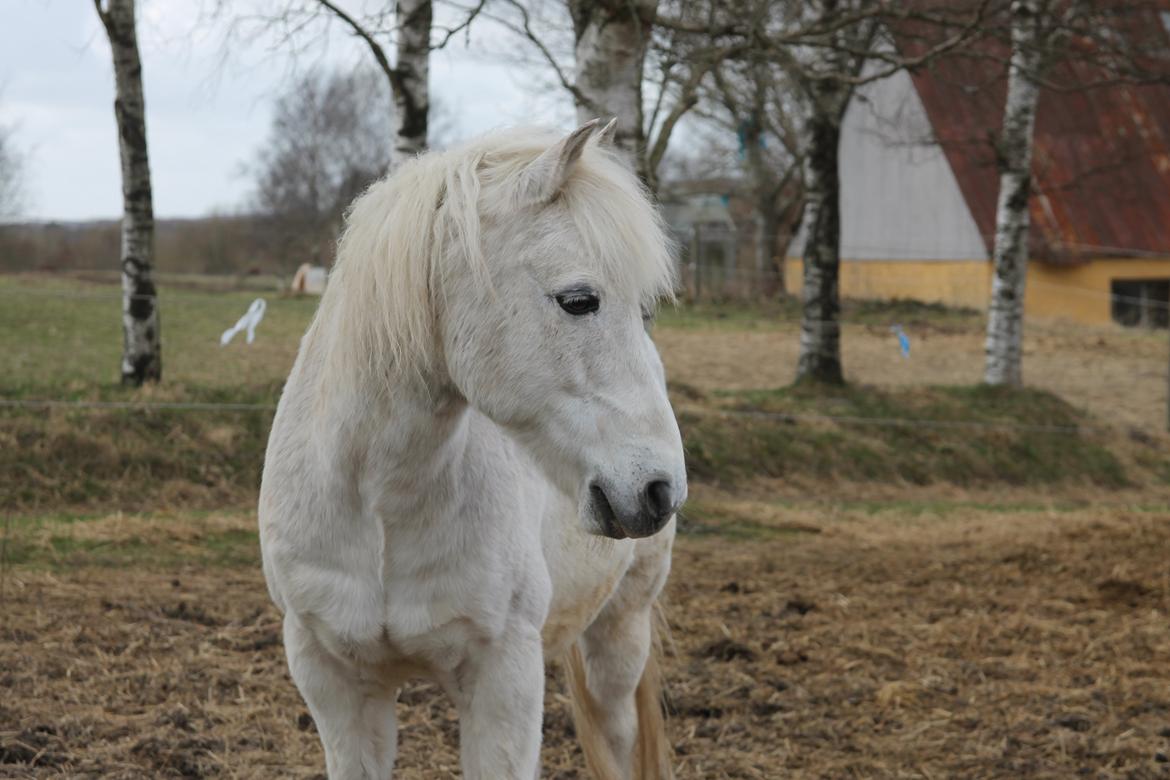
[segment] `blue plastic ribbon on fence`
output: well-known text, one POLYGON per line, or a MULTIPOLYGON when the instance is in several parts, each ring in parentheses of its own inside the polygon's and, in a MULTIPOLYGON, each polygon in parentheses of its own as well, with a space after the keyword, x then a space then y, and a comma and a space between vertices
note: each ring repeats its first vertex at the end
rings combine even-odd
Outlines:
POLYGON ((897 336, 902 356, 905 358, 910 358, 910 340, 908 336, 900 325, 896 324, 889 329, 897 336))

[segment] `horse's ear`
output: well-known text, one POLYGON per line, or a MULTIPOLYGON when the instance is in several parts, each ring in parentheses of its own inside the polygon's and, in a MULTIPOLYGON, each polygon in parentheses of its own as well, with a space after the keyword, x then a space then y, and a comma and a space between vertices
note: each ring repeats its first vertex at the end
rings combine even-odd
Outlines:
POLYGON ((574 165, 583 151, 587 142, 597 129, 600 120, 594 119, 586 123, 546 150, 526 168, 523 174, 524 180, 521 186, 526 199, 538 203, 544 203, 552 200, 562 189, 574 165))
POLYGON ((616 128, 618 120, 615 115, 594 137, 597 146, 611 146, 615 144, 616 128))

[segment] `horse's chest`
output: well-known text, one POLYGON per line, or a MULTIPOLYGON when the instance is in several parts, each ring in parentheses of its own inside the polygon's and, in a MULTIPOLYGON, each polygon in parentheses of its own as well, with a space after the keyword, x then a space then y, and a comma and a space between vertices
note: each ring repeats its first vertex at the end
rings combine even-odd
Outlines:
POLYGON ((542 631, 542 637, 547 656, 555 656, 564 652, 593 621, 617 588, 633 559, 633 542, 614 542, 592 539, 573 539, 577 532, 573 529, 568 532, 563 544, 546 544, 545 552, 552 581, 553 593, 548 615, 542 631))

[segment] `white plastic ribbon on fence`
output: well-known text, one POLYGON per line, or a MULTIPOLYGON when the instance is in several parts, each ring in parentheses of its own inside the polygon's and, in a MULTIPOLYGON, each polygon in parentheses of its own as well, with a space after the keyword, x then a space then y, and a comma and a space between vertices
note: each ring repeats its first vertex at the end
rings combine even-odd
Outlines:
POLYGON ((240 331, 246 331, 246 343, 251 344, 254 340, 256 328, 262 320, 266 309, 266 300, 257 297, 250 305, 246 313, 239 319, 235 325, 224 331, 220 338, 221 346, 227 346, 240 331))

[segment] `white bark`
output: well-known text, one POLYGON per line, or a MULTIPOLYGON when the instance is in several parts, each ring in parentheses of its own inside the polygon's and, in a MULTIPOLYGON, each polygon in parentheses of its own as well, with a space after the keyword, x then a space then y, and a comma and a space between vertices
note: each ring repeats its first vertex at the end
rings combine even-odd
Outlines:
MULTIPOLYGON (((839 296, 840 202, 839 149, 843 110, 835 110, 831 99, 815 110, 809 121, 810 138, 804 164, 806 239, 803 254, 802 319, 797 379, 839 384, 844 381, 840 350, 839 296)), ((833 88, 845 92, 844 87, 826 82, 823 90, 833 88)))
POLYGON ((398 84, 394 91, 396 109, 395 118, 396 127, 394 151, 394 164, 418 155, 427 149, 429 105, 429 67, 430 37, 433 13, 432 0, 397 0, 396 11, 398 32, 396 70, 398 84))
POLYGON ((1022 380, 1021 363, 1024 301, 1028 256, 1029 208, 1034 123, 1039 91, 1037 80, 1042 63, 1039 35, 1039 0, 1014 0, 1012 7, 1012 50, 1001 138, 999 142, 1000 186, 997 209, 994 254, 994 271, 985 348, 986 356, 984 382, 994 385, 1020 385, 1022 380))
MULTIPOLYGON (((803 255, 802 317, 797 380, 840 384, 844 382, 840 345, 840 307, 839 284, 841 228, 839 150, 843 117, 851 95, 851 88, 843 79, 857 68, 845 50, 834 45, 818 48, 812 67, 812 72, 826 76, 805 85, 810 111, 806 126, 807 138, 803 167, 804 173, 806 238, 803 255)), ((839 8, 836 0, 824 0, 821 9, 821 20, 832 23, 839 8)))
POLYGON ((121 262, 123 299, 122 314, 124 343, 121 367, 123 384, 139 385, 146 381, 158 381, 161 376, 160 330, 156 288, 153 282, 154 225, 151 181, 147 148, 141 62, 136 39, 134 0, 95 0, 95 5, 105 28, 111 46, 116 85, 115 114, 118 127, 124 209, 122 224, 121 262))
POLYGON ((645 181, 650 182, 643 124, 642 92, 643 66, 659 0, 569 0, 575 30, 575 76, 577 115, 581 123, 597 117, 618 117, 615 145, 623 151, 631 167, 645 181))

